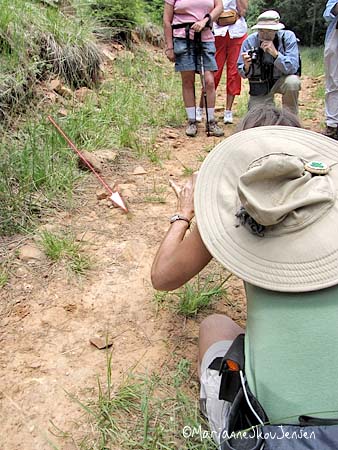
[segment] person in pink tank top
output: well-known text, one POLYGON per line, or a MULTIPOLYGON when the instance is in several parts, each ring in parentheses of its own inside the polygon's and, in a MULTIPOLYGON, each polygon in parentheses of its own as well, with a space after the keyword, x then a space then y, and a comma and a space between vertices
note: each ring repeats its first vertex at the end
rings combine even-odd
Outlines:
POLYGON ((195 86, 195 74, 202 72, 204 76, 205 88, 208 110, 208 122, 207 126, 210 136, 223 136, 224 132, 217 124, 214 117, 215 101, 215 88, 213 72, 217 71, 217 66, 215 58, 215 51, 214 37, 212 31, 212 24, 223 10, 222 0, 202 0, 197 2, 192 0, 165 0, 163 19, 166 48, 165 53, 170 62, 175 62, 175 70, 181 73, 183 98, 188 118, 188 126, 186 130, 186 135, 193 137, 197 135, 195 86), (203 67, 201 63, 201 53, 203 60, 203 67))

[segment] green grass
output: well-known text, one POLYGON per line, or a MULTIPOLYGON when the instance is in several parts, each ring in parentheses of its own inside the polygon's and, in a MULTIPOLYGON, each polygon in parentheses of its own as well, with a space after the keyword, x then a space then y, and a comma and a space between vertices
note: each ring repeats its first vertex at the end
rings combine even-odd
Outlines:
POLYGON ((58 262, 65 261, 67 266, 76 274, 82 275, 90 268, 91 264, 90 259, 81 253, 81 244, 75 241, 74 235, 61 235, 45 231, 41 233, 41 245, 45 253, 50 260, 54 262, 58 262))
POLYGON ((7 283, 9 279, 8 271, 0 266, 0 289, 4 287, 7 283))
MULTIPOLYGON (((158 449, 175 450, 179 448, 191 450, 207 450, 217 449, 209 434, 202 440, 198 435, 188 438, 183 437, 183 428, 207 430, 207 425, 199 414, 198 395, 198 390, 195 383, 194 389, 188 388, 187 383, 191 377, 191 363, 184 359, 179 360, 175 370, 171 372, 167 370, 150 374, 140 374, 128 373, 117 387, 112 386, 111 372, 112 354, 107 354, 107 370, 105 383, 98 382, 97 398, 90 401, 81 400, 77 397, 70 395, 71 399, 81 406, 86 416, 87 432, 75 441, 76 447, 82 450, 104 450, 112 448, 143 450, 153 450, 158 449)), ((66 440, 71 438, 74 443, 74 437, 54 426, 56 434, 66 440)))
MULTIPOLYGON (((43 111, 32 113, 16 131, 4 129, 4 136, 0 148, 0 199, 3 205, 0 215, 0 234, 11 234, 18 231, 23 232, 28 228, 34 226, 34 221, 48 207, 69 205, 74 188, 81 175, 76 166, 76 157, 46 119, 48 113, 55 117, 63 129, 79 148, 91 151, 102 148, 130 148, 136 156, 148 156, 151 161, 157 163, 161 160, 154 146, 158 130, 165 124, 183 121, 184 109, 180 107, 175 115, 176 103, 181 96, 178 86, 179 81, 173 72, 167 73, 167 68, 156 59, 144 70, 144 59, 155 58, 141 50, 134 53, 128 52, 117 59, 112 79, 105 82, 95 92, 96 98, 89 97, 83 104, 71 103, 67 105, 67 117, 58 117, 57 107, 51 106, 43 111)), ((161 198, 155 200, 163 202, 161 198)))
POLYGON ((164 204, 166 203, 166 199, 162 196, 155 195, 151 195, 149 196, 145 196, 144 198, 144 202, 149 203, 155 203, 164 204))
POLYGON ((222 280, 220 276, 208 275, 204 277, 199 275, 192 281, 187 283, 179 290, 171 292, 155 292, 153 299, 159 310, 162 307, 171 309, 181 316, 188 317, 196 316, 201 310, 211 307, 211 304, 219 300, 226 295, 226 289, 223 287, 229 277, 222 280))
POLYGON ((312 77, 316 77, 320 76, 324 74, 324 66, 323 57, 324 47, 305 47, 307 48, 302 47, 300 50, 302 61, 302 74, 308 76, 312 77))

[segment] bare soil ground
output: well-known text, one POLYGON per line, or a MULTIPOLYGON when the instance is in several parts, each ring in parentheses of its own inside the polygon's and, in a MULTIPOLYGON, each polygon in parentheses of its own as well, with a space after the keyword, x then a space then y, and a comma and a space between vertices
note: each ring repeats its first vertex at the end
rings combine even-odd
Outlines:
MULTIPOLYGON (((97 377, 104 377, 106 366, 106 353, 90 344, 89 339, 97 336, 113 340, 112 381, 118 383, 123 374, 136 365, 138 371, 152 370, 171 358, 174 348, 196 365, 198 325, 203 315, 187 321, 166 311, 157 313, 153 300, 154 293, 150 281, 150 269, 155 252, 168 226, 168 218, 176 209, 176 199, 168 184, 169 177, 184 183, 184 167, 199 169, 201 155, 205 156, 205 148, 212 148, 221 138, 207 138, 201 125, 196 139, 186 138, 183 127, 175 129, 163 128, 157 142, 158 151, 171 156, 160 165, 135 158, 127 152, 119 154, 114 163, 104 165, 104 175, 111 186, 117 181, 130 209, 130 214, 126 215, 118 209, 109 207, 106 200, 96 200, 99 187, 95 178, 90 174, 75 193, 76 208, 70 211, 55 211, 42 217, 40 229, 52 231, 71 230, 84 245, 85 252, 92 258, 92 267, 86 277, 77 278, 69 274, 64 266, 51 264, 45 257, 24 261, 16 257, 9 282, 0 292, 1 299, 0 308, 2 326, 0 337, 0 409, 1 419, 0 448, 4 450, 42 450, 50 448, 50 442, 63 449, 76 448, 51 433, 53 423, 62 430, 76 431, 77 420, 83 413, 80 407, 69 399, 66 391, 83 399, 90 397, 97 385, 97 377), (142 166, 146 173, 139 175, 132 174, 137 166, 142 166), (165 204, 153 202, 157 195, 165 198, 165 204)), ((227 313, 241 325, 245 325, 245 300, 241 282, 233 277, 228 282, 226 302, 220 302, 211 310, 227 313)), ((15 236, 1 241, 1 255, 16 255, 22 246, 35 242, 34 237, 15 236)), ((318 81, 303 77, 301 100, 301 110, 306 108, 318 81)), ((304 122, 305 127, 319 132, 323 106, 317 105, 317 112, 304 122)), ((219 117, 223 104, 223 92, 218 91, 219 117)), ((234 131, 238 118, 234 125, 224 127, 226 137, 234 131)), ((214 261, 211 270, 221 270, 214 261)))

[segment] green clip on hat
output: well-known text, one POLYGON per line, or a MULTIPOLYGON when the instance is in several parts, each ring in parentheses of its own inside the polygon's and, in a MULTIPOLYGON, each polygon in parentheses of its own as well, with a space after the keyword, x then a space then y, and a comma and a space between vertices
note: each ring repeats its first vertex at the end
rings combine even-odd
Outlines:
POLYGON ((297 292, 318 290, 338 284, 338 142, 314 132, 298 128, 279 126, 268 126, 246 130, 233 135, 217 145, 204 161, 198 174, 195 190, 195 210, 198 227, 203 241, 211 254, 224 266, 245 281, 263 288, 276 291, 297 292), (242 210, 263 227, 262 235, 253 234, 246 226, 239 223, 238 214, 242 210))
POLYGON ((280 23, 280 16, 278 12, 273 10, 268 10, 263 13, 259 16, 257 20, 257 24, 252 27, 252 29, 262 29, 275 30, 277 31, 285 28, 284 24, 280 23))

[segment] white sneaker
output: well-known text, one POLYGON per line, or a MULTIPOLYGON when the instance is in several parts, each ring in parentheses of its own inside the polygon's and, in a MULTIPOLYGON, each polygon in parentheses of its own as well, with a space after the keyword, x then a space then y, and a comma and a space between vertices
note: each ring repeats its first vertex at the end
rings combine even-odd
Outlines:
POLYGON ((232 124, 233 122, 233 117, 231 109, 229 112, 229 110, 225 110, 224 113, 224 124, 232 124))
POLYGON ((203 116, 203 108, 199 107, 196 107, 196 113, 195 111, 196 117, 196 121, 198 122, 202 122, 203 116))

